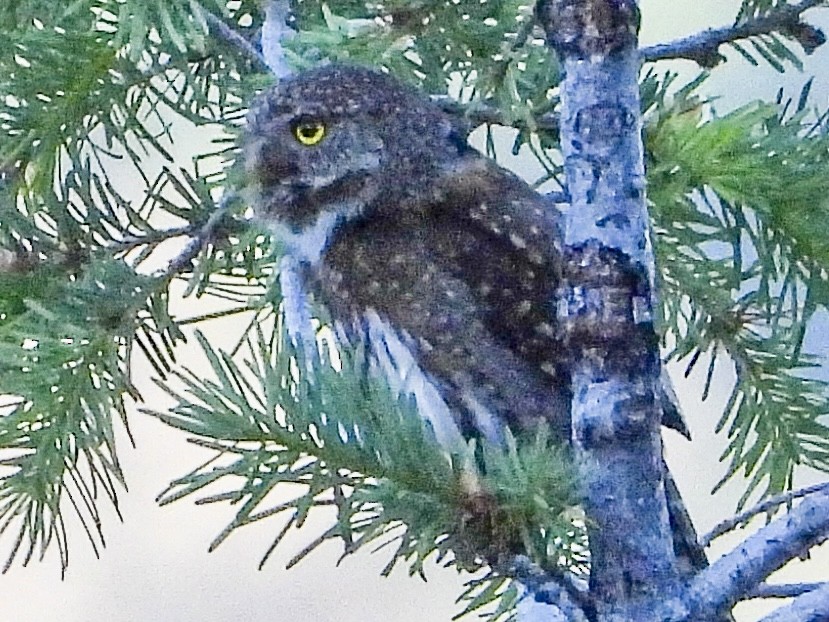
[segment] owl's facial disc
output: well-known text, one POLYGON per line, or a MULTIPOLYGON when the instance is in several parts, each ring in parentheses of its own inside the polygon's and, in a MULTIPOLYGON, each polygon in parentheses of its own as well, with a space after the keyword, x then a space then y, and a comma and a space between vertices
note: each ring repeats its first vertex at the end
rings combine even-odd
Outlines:
POLYGON ((350 221, 373 218, 393 219, 406 214, 405 207, 422 192, 423 180, 432 177, 443 165, 454 160, 465 147, 447 116, 414 90, 381 73, 362 68, 335 65, 304 72, 281 82, 258 98, 249 114, 245 157, 255 196, 252 204, 259 218, 274 230, 288 246, 308 261, 318 261, 340 226, 350 221))
POLYGON ((250 135, 246 151, 246 159, 253 184, 253 201, 259 218, 266 223, 288 252, 305 262, 317 263, 339 227, 361 215, 378 193, 370 178, 381 166, 379 152, 382 145, 364 132, 355 132, 350 123, 305 113, 282 115, 257 128, 250 135))

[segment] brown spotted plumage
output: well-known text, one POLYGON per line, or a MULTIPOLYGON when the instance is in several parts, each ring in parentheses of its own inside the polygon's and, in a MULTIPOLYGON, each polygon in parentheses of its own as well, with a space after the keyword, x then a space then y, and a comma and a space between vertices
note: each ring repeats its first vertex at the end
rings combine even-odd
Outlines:
MULTIPOLYGON (((556 291, 563 263, 557 209, 518 178, 467 146, 464 129, 426 98, 387 75, 363 68, 330 66, 297 75, 262 95, 251 110, 245 152, 255 210, 288 252, 300 261, 306 289, 328 308, 340 335, 356 347, 366 347, 372 369, 385 375, 392 390, 413 395, 421 415, 431 422, 438 442, 449 446, 474 433, 501 442, 504 422, 517 432, 533 429, 538 421, 547 421, 563 441, 569 437, 569 387, 564 367, 565 353, 558 339, 556 291)), ((669 488, 669 504, 678 552, 700 568, 706 560, 676 491, 669 488)), ((591 19, 603 18, 602 1, 595 1, 591 19)), ((590 267, 587 263, 568 267, 568 278, 590 267)))
POLYGON ((304 261, 308 287, 330 311, 349 341, 368 341, 379 359, 390 351, 391 368, 403 377, 412 371, 401 367, 398 349, 402 345, 454 417, 463 434, 477 432, 494 439, 502 421, 521 431, 544 419, 565 437, 568 429, 569 400, 556 329, 555 290, 558 282, 561 258, 557 209, 521 180, 467 146, 462 128, 429 100, 390 77, 368 69, 334 66, 300 74, 264 94, 251 112, 245 158, 255 186, 254 204, 260 218, 269 224, 286 249, 304 261))

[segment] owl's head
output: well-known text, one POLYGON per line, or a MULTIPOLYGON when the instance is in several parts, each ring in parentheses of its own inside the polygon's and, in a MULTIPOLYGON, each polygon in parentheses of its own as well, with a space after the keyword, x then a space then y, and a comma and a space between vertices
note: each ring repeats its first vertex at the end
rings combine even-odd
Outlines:
POLYGON ((246 164, 252 188, 255 212, 289 247, 307 261, 316 262, 337 225, 367 217, 392 217, 423 190, 428 180, 466 149, 464 134, 447 114, 418 92, 386 74, 355 66, 331 65, 298 74, 261 95, 250 110, 245 151, 246 164))

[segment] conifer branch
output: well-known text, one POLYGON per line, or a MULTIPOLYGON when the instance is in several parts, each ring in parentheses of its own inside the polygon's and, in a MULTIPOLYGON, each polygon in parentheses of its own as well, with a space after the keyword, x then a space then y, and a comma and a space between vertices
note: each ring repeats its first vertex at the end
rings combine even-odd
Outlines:
POLYGON ((782 505, 790 503, 796 499, 829 489, 829 481, 801 489, 778 494, 731 518, 720 523, 710 532, 700 539, 701 546, 706 547, 715 539, 746 523, 752 518, 759 514, 771 511, 782 505))
POLYGON ((765 599, 778 598, 795 598, 808 593, 825 587, 827 583, 801 583, 797 584, 763 584, 754 589, 749 595, 750 598, 761 598, 765 599))
POLYGON ((560 127, 559 116, 555 113, 546 113, 533 118, 533 128, 524 119, 509 119, 497 105, 491 106, 484 102, 475 102, 467 104, 463 104, 447 96, 434 96, 433 99, 440 105, 442 109, 451 114, 466 119, 470 124, 470 130, 482 125, 499 125, 518 129, 553 133, 557 134, 560 127))
POLYGON ((805 0, 793 6, 786 4, 765 15, 747 20, 734 26, 711 29, 667 43, 646 47, 640 50, 640 55, 643 61, 650 62, 661 60, 682 58, 694 61, 704 68, 714 67, 725 58, 718 50, 721 45, 761 35, 779 33, 796 39, 809 55, 826 40, 824 33, 819 29, 802 21, 802 14, 807 10, 824 4, 825 0, 805 0))
POLYGON ((250 41, 214 14, 195 2, 195 6, 214 33, 240 51, 246 56, 257 64, 260 69, 264 70, 268 67, 264 57, 250 41))
POLYGON ((727 610, 751 593, 771 574, 789 561, 804 554, 829 537, 829 491, 824 490, 804 499, 800 504, 747 539, 738 547, 716 561, 708 568, 699 573, 691 582, 688 589, 687 603, 692 619, 714 619, 719 612, 727 610))
POLYGON ((223 198, 219 206, 209 217, 207 222, 192 225, 185 227, 186 233, 176 233, 173 229, 173 237, 180 235, 195 235, 183 250, 170 263, 164 273, 169 277, 175 276, 181 272, 187 270, 191 263, 197 256, 206 243, 214 238, 218 230, 228 222, 228 213, 229 207, 236 195, 231 194, 223 198))
POLYGON ((829 583, 825 583, 819 588, 805 593, 798 597, 791 603, 776 610, 768 616, 762 618, 760 622, 802 622, 808 620, 824 620, 829 619, 829 583))
POLYGON ((200 224, 190 224, 183 226, 160 230, 156 230, 143 235, 133 236, 126 236, 121 240, 108 247, 117 253, 125 253, 142 246, 149 245, 155 246, 163 242, 179 237, 196 235, 204 225, 200 224))

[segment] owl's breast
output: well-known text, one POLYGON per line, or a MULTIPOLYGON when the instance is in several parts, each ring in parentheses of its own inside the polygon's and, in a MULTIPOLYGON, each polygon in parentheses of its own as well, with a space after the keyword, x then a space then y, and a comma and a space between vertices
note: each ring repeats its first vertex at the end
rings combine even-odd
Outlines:
MULTIPOLYGON (((541 285, 545 276, 538 270, 520 283, 520 272, 530 269, 506 249, 488 243, 463 228, 398 228, 369 223, 340 236, 325 254, 317 270, 316 291, 337 322, 355 328, 349 343, 367 343, 376 365, 395 389, 408 392, 405 378, 417 378, 416 385, 429 384, 428 394, 438 394, 445 406, 432 411, 449 411, 462 435, 478 434, 498 443, 504 423, 516 429, 532 429, 543 419, 564 436, 568 425, 567 391, 555 362, 560 354, 552 345, 553 282, 541 285)), ((433 399, 415 395, 419 406, 433 399)))
MULTIPOLYGON (((335 331, 340 344, 350 348, 361 348, 368 363, 367 373, 384 381, 395 397, 413 399, 419 415, 429 425, 438 443, 450 453, 460 453, 470 430, 462 430, 457 414, 447 400, 448 388, 421 365, 419 347, 407 332, 395 326, 373 309, 369 309, 362 313, 352 315, 347 321, 335 321, 335 331)), ((501 443, 501 428, 493 414, 481 411, 475 430, 483 431, 489 442, 501 443)))

